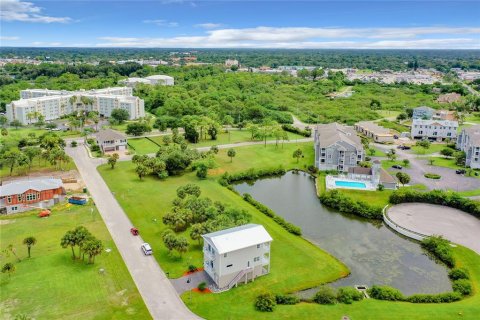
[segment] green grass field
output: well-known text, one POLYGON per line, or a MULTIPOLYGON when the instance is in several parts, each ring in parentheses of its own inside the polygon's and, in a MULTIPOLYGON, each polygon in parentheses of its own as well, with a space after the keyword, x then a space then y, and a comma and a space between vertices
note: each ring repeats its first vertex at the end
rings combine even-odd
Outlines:
POLYGON ((446 158, 442 157, 430 157, 425 159, 434 159, 434 161, 433 165, 436 166, 444 167, 456 170, 457 169, 461 169, 465 168, 462 166, 458 166, 455 161, 455 159, 446 158))
MULTIPOLYGON (((99 171, 134 224, 139 227, 145 240, 153 246, 155 257, 165 271, 173 277, 177 277, 187 270, 189 264, 201 265, 202 259, 201 246, 190 240, 190 250, 181 257, 177 255, 169 256, 161 241, 161 232, 166 228, 161 222, 161 217, 171 209, 171 202, 175 195, 176 188, 187 183, 195 183, 201 187, 202 195, 249 211, 252 215, 252 222, 264 225, 273 238, 271 257, 272 274, 221 294, 200 294, 189 292, 183 294, 182 298, 190 309, 205 319, 339 319, 346 314, 352 319, 448 319, 459 317, 459 311, 464 319, 475 319, 480 311, 480 296, 476 295, 457 303, 447 304, 413 304, 368 300, 347 305, 341 304, 326 306, 304 303, 294 306, 278 306, 273 313, 259 313, 253 308, 254 297, 263 292, 288 293, 315 286, 321 283, 329 282, 348 273, 347 268, 331 256, 302 238, 289 234, 270 219, 242 200, 240 196, 219 185, 216 180, 220 173, 241 171, 251 168, 275 167, 281 164, 287 169, 297 165, 291 155, 296 146, 289 145, 282 149, 271 145, 266 147, 256 146, 236 148, 237 154, 232 163, 222 149, 217 158, 220 167, 210 171, 211 176, 205 180, 200 180, 192 173, 187 173, 182 176, 172 177, 162 181, 149 176, 141 182, 134 172, 134 166, 129 162, 120 162, 114 170, 106 166, 99 167, 99 171)), ((478 291, 480 276, 480 256, 465 248, 457 247, 455 253, 460 264, 470 269, 476 292, 478 291)), ((372 192, 368 195, 356 192, 353 197, 380 205, 386 201, 390 191, 372 192)), ((306 155, 297 167, 302 167, 313 162, 313 152, 311 143, 300 145, 306 155)))
POLYGON ((442 144, 434 143, 433 145, 432 143, 428 149, 424 149, 423 147, 417 146, 412 146, 411 152, 414 154, 421 155, 429 154, 438 153, 443 149, 447 148, 447 146, 446 144, 442 144))
POLYGON ((395 120, 397 116, 401 113, 400 111, 390 110, 378 110, 377 112, 382 118, 390 120, 395 120))
POLYGON ((2 265, 7 262, 15 263, 16 270, 10 277, 6 274, 0 274, 0 319, 12 319, 20 313, 34 319, 150 319, 149 313, 113 241, 96 209, 93 216, 90 211, 92 205, 67 207, 64 203, 52 209, 52 216, 48 218, 37 218, 37 211, 0 218, 1 232, 2 265), (104 252, 95 259, 95 264, 88 265, 80 261, 72 261, 71 249, 63 249, 60 245, 60 239, 66 231, 74 228, 79 225, 83 225, 96 237, 103 241, 105 247, 113 250, 108 253, 104 252), (26 236, 34 236, 38 242, 32 249, 32 257, 28 259, 26 246, 21 243, 26 236), (11 243, 22 261, 18 263, 14 256, 6 257, 3 250, 11 243), (99 273, 100 268, 105 270, 104 274, 99 273))

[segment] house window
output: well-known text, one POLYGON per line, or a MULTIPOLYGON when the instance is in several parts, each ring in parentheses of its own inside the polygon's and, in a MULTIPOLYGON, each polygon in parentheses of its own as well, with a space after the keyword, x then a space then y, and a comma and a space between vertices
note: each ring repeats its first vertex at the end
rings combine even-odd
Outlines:
POLYGON ((227 257, 227 253, 225 253, 224 255, 225 259, 227 257))
POLYGON ((17 197, 17 202, 22 202, 22 194, 18 194, 17 197))
POLYGON ((254 260, 254 262, 256 262, 260 261, 260 257, 255 257, 254 260))
POLYGON ((228 264, 226 267, 228 268, 233 266, 233 264, 228 264))
POLYGON ((36 194, 27 194, 26 196, 26 200, 29 201, 36 200, 37 196, 36 194))
POLYGON ((16 205, 15 207, 11 207, 11 211, 17 211, 18 209, 18 208, 16 205))
POLYGON ((261 247, 261 244, 257 244, 257 249, 261 247))
POLYGON ((11 203, 12 201, 12 196, 7 196, 7 203, 11 203))

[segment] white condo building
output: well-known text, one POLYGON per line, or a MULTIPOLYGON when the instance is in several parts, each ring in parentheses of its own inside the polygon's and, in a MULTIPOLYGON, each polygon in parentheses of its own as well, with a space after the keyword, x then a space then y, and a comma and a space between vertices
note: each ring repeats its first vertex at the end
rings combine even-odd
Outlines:
POLYGON ((458 121, 440 120, 431 120, 413 119, 411 127, 411 137, 415 139, 431 139, 438 140, 451 139, 455 139, 457 131, 458 125, 458 121))
POLYGON ((253 281, 256 277, 268 274, 270 271, 270 249, 272 238, 262 225, 254 224, 248 224, 241 226, 232 228, 203 235, 204 243, 204 270, 215 283, 217 288, 221 291, 229 290, 238 283, 253 281))
POLYGON ((174 84, 174 78, 170 76, 164 75, 154 75, 143 78, 135 77, 133 77, 122 80, 119 81, 119 83, 125 85, 129 87, 134 87, 138 84, 143 83, 141 84, 154 85, 173 86, 174 84))
POLYGON ((54 120, 66 115, 83 110, 88 111, 97 111, 101 117, 109 117, 114 109, 125 109, 129 114, 129 120, 140 118, 145 116, 144 101, 137 97, 133 96, 132 88, 126 87, 115 87, 102 89, 72 91, 40 89, 32 89, 22 90, 20 94, 21 99, 12 102, 6 106, 6 114, 9 121, 18 120, 23 124, 28 124, 36 122, 38 120, 29 116, 35 113, 43 115, 46 121, 54 120))

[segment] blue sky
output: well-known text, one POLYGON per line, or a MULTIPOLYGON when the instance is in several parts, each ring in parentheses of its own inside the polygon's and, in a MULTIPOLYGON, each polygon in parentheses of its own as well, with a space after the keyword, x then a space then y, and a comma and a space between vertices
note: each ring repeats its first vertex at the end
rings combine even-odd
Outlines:
POLYGON ((115 47, 230 48, 414 48, 480 49, 480 1, 335 1, 194 1, 170 0, 133 1, 122 0, 47 1, 0 0, 0 40, 2 46, 43 46, 115 47))

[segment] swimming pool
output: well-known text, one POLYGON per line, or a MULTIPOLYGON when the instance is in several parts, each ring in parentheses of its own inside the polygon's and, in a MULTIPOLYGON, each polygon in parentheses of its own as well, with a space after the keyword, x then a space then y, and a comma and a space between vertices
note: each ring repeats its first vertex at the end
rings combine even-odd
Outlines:
POLYGON ((350 181, 335 180, 335 185, 338 187, 357 188, 362 189, 366 189, 366 185, 365 183, 350 181))

